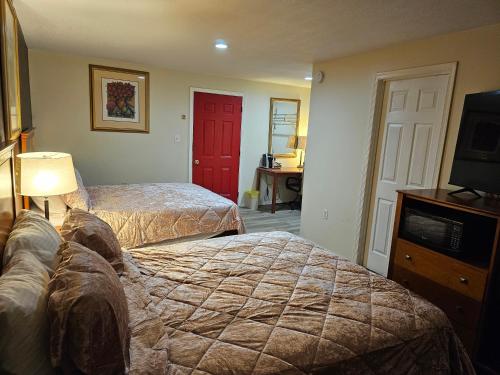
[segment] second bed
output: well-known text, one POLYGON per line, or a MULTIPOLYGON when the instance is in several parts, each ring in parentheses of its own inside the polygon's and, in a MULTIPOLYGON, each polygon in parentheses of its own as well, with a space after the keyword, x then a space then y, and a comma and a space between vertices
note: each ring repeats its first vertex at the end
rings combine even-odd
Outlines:
MULTIPOLYGON (((116 235, 122 247, 131 248, 161 242, 173 242, 202 239, 229 234, 241 234, 245 232, 244 224, 237 205, 230 200, 200 186, 189 183, 153 183, 85 186, 79 172, 75 170, 78 190, 63 196, 51 197, 50 202, 51 222, 58 227, 64 218, 67 207, 80 209, 91 212, 109 224, 116 235), (59 224, 53 221, 59 219, 59 224)), ((33 198, 34 203, 42 210, 44 206, 43 198, 33 198)))
POLYGON ((234 234, 244 232, 244 226, 237 205, 233 202, 200 186, 187 183, 150 183, 146 184, 106 185, 86 187, 91 203, 90 211, 108 223, 112 228, 122 246, 128 248, 169 240, 209 238, 227 232, 234 234))

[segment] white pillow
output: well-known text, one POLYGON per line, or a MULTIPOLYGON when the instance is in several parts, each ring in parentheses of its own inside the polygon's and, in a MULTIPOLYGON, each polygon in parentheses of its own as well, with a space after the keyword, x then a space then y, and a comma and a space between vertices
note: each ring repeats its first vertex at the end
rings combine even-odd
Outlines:
POLYGON ((58 250, 62 240, 54 227, 42 216, 32 211, 25 210, 21 210, 15 221, 14 225, 4 248, 3 261, 3 266, 7 265, 16 252, 23 249, 32 253, 45 267, 50 276, 53 274, 58 264, 59 257, 57 255, 58 250))
MULTIPOLYGON (((49 211, 50 213, 61 214, 65 214, 67 211, 68 206, 66 204, 61 196, 50 196, 52 197, 48 197, 49 205, 49 211)), ((44 212, 45 205, 44 204, 44 200, 46 200, 42 197, 31 197, 31 199, 35 204, 38 208, 44 212)))
POLYGON ((62 197, 66 205, 72 208, 78 208, 87 211, 89 211, 91 205, 89 196, 87 191, 84 185, 80 174, 76 168, 75 170, 75 175, 78 187, 78 189, 71 193, 63 195, 62 197))
POLYGON ((0 373, 17 374, 55 374, 50 362, 49 341, 49 332, 47 312, 48 288, 49 277, 44 267, 28 249, 21 249, 16 252, 7 265, 0 280, 0 373))

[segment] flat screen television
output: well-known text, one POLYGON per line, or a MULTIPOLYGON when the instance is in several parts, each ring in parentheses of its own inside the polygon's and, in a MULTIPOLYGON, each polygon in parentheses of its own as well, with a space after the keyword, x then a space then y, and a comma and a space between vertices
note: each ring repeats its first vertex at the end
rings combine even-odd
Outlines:
POLYGON ((452 169, 449 182, 451 184, 464 187, 468 190, 479 190, 485 192, 499 194, 500 190, 500 90, 466 95, 452 169))

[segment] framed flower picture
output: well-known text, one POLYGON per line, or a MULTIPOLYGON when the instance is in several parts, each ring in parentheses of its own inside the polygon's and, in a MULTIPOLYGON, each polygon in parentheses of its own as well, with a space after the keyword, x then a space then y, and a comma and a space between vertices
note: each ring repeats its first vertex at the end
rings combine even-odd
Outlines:
POLYGON ((129 132, 149 133, 149 73, 145 72, 111 67, 93 65, 89 65, 91 106, 91 130, 96 131, 106 131, 129 132))
POLYGON ((0 8, 3 26, 1 33, 2 78, 4 83, 3 88, 4 117, 5 125, 5 135, 7 140, 14 140, 18 138, 21 132, 20 88, 18 52, 17 18, 13 6, 9 0, 0 0, 0 8))

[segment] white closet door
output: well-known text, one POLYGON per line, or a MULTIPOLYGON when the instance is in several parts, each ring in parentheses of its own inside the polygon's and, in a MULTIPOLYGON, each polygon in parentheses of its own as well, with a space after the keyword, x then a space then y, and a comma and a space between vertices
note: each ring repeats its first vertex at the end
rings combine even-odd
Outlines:
POLYGON ((373 197, 369 240, 367 268, 386 276, 388 268, 397 192, 398 189, 434 188, 440 168, 440 136, 442 131, 446 92, 450 75, 437 75, 421 78, 387 82, 384 97, 384 106, 380 124, 383 137, 377 151, 378 169, 375 174, 374 185, 375 193, 373 197))

